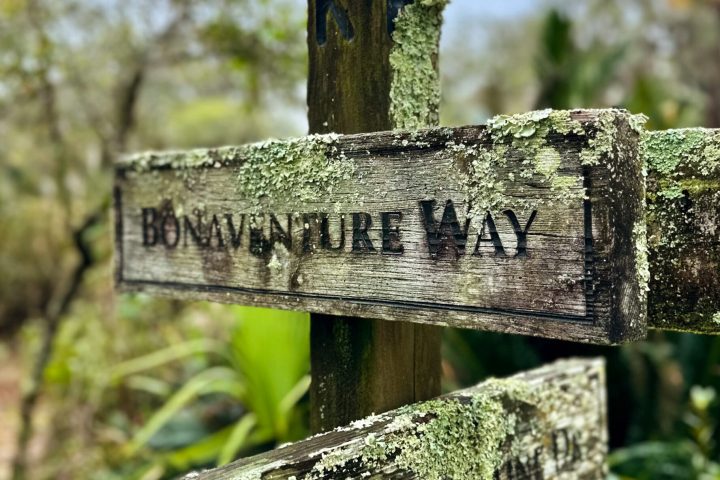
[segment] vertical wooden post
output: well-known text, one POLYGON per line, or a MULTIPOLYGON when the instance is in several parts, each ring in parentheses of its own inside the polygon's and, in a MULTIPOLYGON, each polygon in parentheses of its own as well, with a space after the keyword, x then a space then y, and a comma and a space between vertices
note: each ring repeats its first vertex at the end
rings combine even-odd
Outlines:
MULTIPOLYGON (((446 0, 420 3, 409 0, 366 1, 350 0, 308 0, 308 44, 310 61, 308 86, 309 128, 311 133, 356 133, 436 125, 439 97, 439 80, 437 70, 437 55, 442 12, 446 0)), ((374 413, 380 413, 402 405, 434 397, 440 393, 440 328, 407 323, 312 314, 311 319, 311 357, 313 382, 311 388, 311 427, 314 432, 322 432, 374 413)))

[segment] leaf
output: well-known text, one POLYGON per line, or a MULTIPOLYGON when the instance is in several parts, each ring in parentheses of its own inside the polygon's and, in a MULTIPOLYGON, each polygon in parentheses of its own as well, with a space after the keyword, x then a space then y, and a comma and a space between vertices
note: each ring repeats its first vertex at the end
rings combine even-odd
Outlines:
POLYGON ((222 343, 209 339, 199 339, 173 345, 167 348, 118 364, 111 369, 110 376, 112 382, 116 382, 124 377, 144 371, 190 356, 203 353, 215 353, 222 356, 226 355, 224 346, 222 343))
POLYGON ((254 414, 250 413, 241 418, 236 424, 222 449, 218 458, 218 466, 222 466, 232 461, 248 439, 250 432, 257 424, 257 418, 254 414))
POLYGON ((189 446, 174 451, 164 456, 164 461, 178 471, 186 471, 196 465, 206 465, 215 460, 235 427, 231 425, 216 432, 189 446))
POLYGON ((128 388, 146 392, 161 397, 167 396, 170 392, 170 385, 166 381, 143 375, 134 375, 128 378, 127 383, 128 388))
POLYGON ((135 435, 128 447, 129 456, 135 454, 164 425, 180 410, 196 397, 203 394, 222 392, 239 399, 244 393, 244 387, 238 379, 235 371, 226 367, 214 367, 200 373, 191 379, 162 406, 135 435))
POLYGON ((232 351, 235 366, 242 375, 247 389, 247 395, 244 400, 247 407, 256 414, 259 426, 273 430, 279 441, 284 441, 289 419, 281 407, 283 400, 309 371, 309 316, 305 313, 290 312, 248 307, 235 307, 238 318, 238 325, 232 335, 232 351))

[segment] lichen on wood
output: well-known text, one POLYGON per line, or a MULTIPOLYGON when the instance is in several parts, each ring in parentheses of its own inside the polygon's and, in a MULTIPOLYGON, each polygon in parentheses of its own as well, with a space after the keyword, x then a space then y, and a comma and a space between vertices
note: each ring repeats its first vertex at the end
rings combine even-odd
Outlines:
POLYGON ((440 93, 440 84, 437 60, 439 49, 439 42, 443 11, 449 0, 419 0, 404 7, 395 20, 395 30, 392 36, 394 43, 391 49, 389 59, 392 74, 390 90, 390 114, 393 128, 404 129, 414 129, 438 124, 440 93))
POLYGON ((620 110, 585 110, 587 114, 594 115, 596 120, 587 123, 573 118, 571 111, 559 111, 547 109, 512 115, 499 115, 489 120, 487 124, 490 140, 489 145, 469 145, 451 142, 449 146, 460 156, 466 159, 466 167, 460 180, 466 193, 466 199, 471 209, 470 216, 482 215, 487 211, 493 212, 500 208, 513 208, 524 213, 545 206, 569 205, 580 201, 586 196, 582 176, 564 174, 561 167, 565 166, 558 144, 552 140, 560 135, 581 137, 585 146, 579 149, 580 163, 589 167, 596 166, 602 161, 615 155, 614 149, 619 148, 616 121, 619 116, 634 124, 642 120, 642 116, 634 116, 620 110), (505 183, 515 181, 517 177, 548 187, 551 193, 541 200, 529 200, 506 195, 505 183), (509 154, 522 160, 522 169, 502 173, 507 163, 509 154))
POLYGON ((650 259, 650 284, 649 319, 654 328, 720 334, 720 324, 716 315, 720 308, 720 252, 717 247, 720 242, 720 130, 700 128, 646 132, 642 142, 642 153, 648 173, 648 243, 650 259))
POLYGON ((408 406, 386 413, 369 417, 327 433, 196 476, 204 480, 237 480, 294 478, 300 480, 377 478, 381 477, 430 480, 459 479, 555 478, 559 474, 574 478, 600 478, 605 474, 606 436, 603 364, 601 360, 585 359, 563 361, 506 379, 486 381, 481 385, 430 401, 408 406))
POLYGON ((247 145, 173 152, 147 152, 128 157, 121 162, 121 166, 139 172, 155 169, 170 168, 183 178, 198 177, 198 169, 217 168, 238 165, 237 188, 245 197, 254 201, 258 207, 272 208, 280 200, 284 205, 305 203, 317 201, 333 191, 341 181, 351 179, 355 170, 354 162, 346 158, 343 152, 338 150, 336 143, 339 137, 336 133, 283 140, 271 140, 247 145))
POLYGON ((621 128, 606 160, 595 166, 583 166, 579 157, 599 129, 598 112, 580 110, 568 112, 543 111, 495 119, 487 126, 396 131, 340 136, 326 136, 183 153, 151 154, 120 164, 116 183, 123 226, 120 235, 122 289, 168 295, 316 311, 334 315, 363 313, 374 318, 443 324, 601 343, 616 343, 639 337, 643 329, 639 283, 645 276, 636 276, 633 229, 643 217, 644 193, 635 133, 628 126, 628 114, 617 111, 612 129, 621 128), (383 254, 383 214, 400 216, 402 255, 383 254), (375 255, 355 247, 354 229, 370 218, 368 233, 375 255), (593 227, 593 272, 587 273, 586 242, 588 224, 593 227), (436 235, 456 220, 461 233, 442 239, 436 235), (524 244, 522 231, 531 231, 524 244))

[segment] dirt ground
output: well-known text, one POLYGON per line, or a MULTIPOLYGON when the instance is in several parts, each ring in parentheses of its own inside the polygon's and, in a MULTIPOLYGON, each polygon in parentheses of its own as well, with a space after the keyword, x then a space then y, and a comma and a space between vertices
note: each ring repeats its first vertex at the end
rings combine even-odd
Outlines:
POLYGON ((10 469, 14 451, 14 447, 18 421, 18 411, 20 395, 20 385, 21 373, 18 355, 6 346, 0 344, 0 480, 10 479, 10 469))

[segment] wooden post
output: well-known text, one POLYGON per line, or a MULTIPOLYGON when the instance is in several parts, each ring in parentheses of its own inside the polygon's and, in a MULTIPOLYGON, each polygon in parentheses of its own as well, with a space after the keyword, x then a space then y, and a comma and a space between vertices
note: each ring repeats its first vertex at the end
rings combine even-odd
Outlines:
MULTIPOLYGON (((399 127, 416 127, 436 124, 439 99, 439 79, 437 71, 437 55, 444 0, 428 6, 403 0, 396 1, 308 0, 308 43, 309 53, 308 110, 310 133, 358 133, 388 130, 399 127)), ((312 314, 311 319, 311 427, 314 432, 322 432, 374 413, 436 396, 440 393, 440 347, 441 331, 438 327, 370 319, 312 314)))

